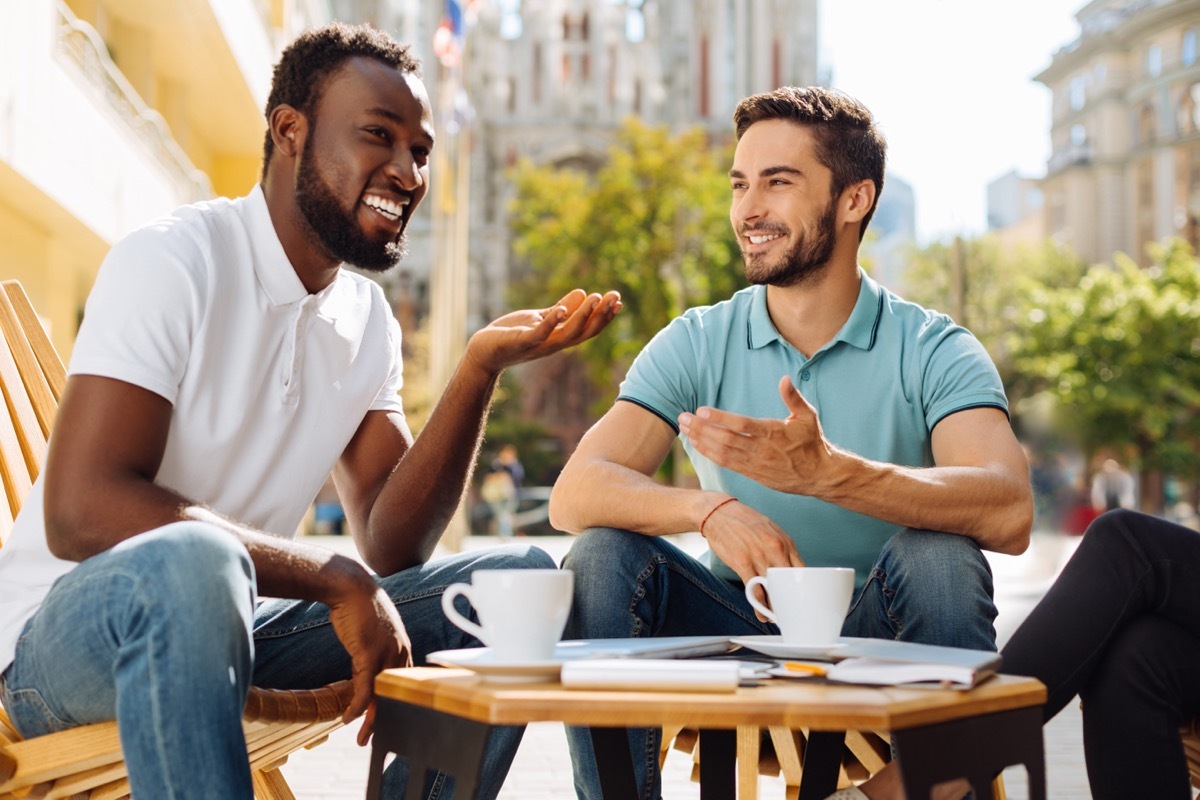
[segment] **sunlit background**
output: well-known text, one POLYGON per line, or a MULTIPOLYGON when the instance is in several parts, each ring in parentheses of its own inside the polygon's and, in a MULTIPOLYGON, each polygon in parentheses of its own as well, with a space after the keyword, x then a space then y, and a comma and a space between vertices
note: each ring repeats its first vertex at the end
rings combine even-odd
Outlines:
MULTIPOLYGON (((872 107, 890 141, 890 175, 864 249, 862 265, 888 287, 966 323, 988 347, 1006 380, 1018 433, 1029 449, 1041 530, 1078 532, 1092 513, 1093 479, 1108 459, 1134 474, 1138 507, 1195 525, 1200 459, 1200 282, 1194 250, 1200 238, 1200 0, 1019 0, 987 5, 940 0, 133 0, 22 0, 0 4, 0 277, 21 280, 64 357, 68 356, 90 284, 107 249, 125 233, 184 202, 247 192, 257 180, 271 67, 282 47, 304 27, 335 19, 372 23, 411 43, 422 58, 439 128, 431 194, 415 220, 410 257, 382 280, 406 333, 406 405, 419 428, 470 332, 514 305, 546 305, 572 286, 621 290, 628 306, 616 325, 583 351, 516 371, 503 382, 482 458, 508 443, 517 445, 530 489, 529 534, 546 529, 537 507, 566 456, 609 401, 630 359, 654 331, 687 306, 720 300, 742 284, 740 265, 726 222, 731 110, 740 97, 780 85, 827 84, 846 90, 872 107)), ((485 512, 465 514, 448 538, 489 530, 485 512)), ((661 478, 691 481, 687 465, 672 459, 661 478)))

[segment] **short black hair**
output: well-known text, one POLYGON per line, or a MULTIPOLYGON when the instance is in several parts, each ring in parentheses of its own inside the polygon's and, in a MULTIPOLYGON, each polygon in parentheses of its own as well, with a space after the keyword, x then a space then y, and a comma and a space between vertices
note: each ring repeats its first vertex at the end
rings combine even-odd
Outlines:
POLYGON ((831 193, 836 197, 849 185, 868 179, 874 182, 876 191, 875 203, 863 218, 860 230, 860 242, 877 206, 884 182, 886 163, 886 140, 871 113, 861 102, 840 91, 824 87, 782 87, 773 91, 750 96, 742 100, 734 111, 735 134, 739 140, 748 128, 756 122, 779 119, 810 127, 817 144, 816 159, 831 171, 831 193))
MULTIPOLYGON (((265 110, 268 126, 273 109, 281 105, 288 105, 297 109, 312 122, 327 78, 339 69, 344 62, 355 57, 372 58, 394 67, 404 73, 420 77, 421 60, 412 53, 410 47, 399 43, 386 33, 366 24, 353 26, 337 21, 305 31, 285 49, 274 69, 271 90, 265 110)), ((269 127, 265 138, 263 162, 263 175, 275 149, 269 127)))

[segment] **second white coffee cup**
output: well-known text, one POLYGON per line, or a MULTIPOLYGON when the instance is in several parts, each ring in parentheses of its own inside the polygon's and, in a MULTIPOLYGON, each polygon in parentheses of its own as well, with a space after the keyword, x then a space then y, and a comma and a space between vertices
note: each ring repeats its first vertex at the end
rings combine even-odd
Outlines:
POLYGON ((779 626, 783 641, 788 644, 812 646, 834 643, 839 636, 853 594, 854 584, 854 570, 850 568, 824 567, 768 567, 766 577, 756 576, 747 581, 745 594, 752 607, 779 626), (761 585, 767 593, 771 607, 765 606, 755 598, 754 587, 761 585))
POLYGON ((448 586, 442 597, 442 608, 449 620, 491 647, 494 663, 515 663, 545 661, 553 658, 556 644, 560 639, 570 610, 573 595, 574 575, 570 570, 550 569, 512 569, 508 570, 477 570, 472 573, 470 584, 458 583, 448 586), (452 604, 459 595, 466 597, 480 620, 479 625, 462 615, 452 604))

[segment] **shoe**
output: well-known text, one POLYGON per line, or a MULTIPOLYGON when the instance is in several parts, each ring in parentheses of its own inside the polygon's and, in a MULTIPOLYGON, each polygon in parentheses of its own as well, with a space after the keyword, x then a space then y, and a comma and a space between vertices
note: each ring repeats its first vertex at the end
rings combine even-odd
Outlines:
POLYGON ((869 800, 866 794, 856 787, 851 787, 834 792, 825 799, 827 800, 869 800))

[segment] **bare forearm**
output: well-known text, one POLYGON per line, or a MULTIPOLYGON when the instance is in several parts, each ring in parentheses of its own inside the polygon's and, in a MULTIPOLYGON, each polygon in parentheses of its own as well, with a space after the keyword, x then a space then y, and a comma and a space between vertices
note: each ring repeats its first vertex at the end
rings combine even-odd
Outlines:
POLYGON ((550 500, 550 522, 558 529, 577 534, 590 527, 614 527, 651 535, 664 535, 697 530, 707 512, 727 496, 720 493, 666 486, 641 473, 616 463, 600 461, 587 464, 568 464, 556 483, 550 500))
POLYGON ((47 534, 52 550, 58 557, 75 561, 83 561, 139 534, 177 522, 198 521, 223 529, 243 543, 254 563, 258 590, 263 595, 328 602, 347 591, 352 584, 370 580, 369 574, 356 562, 323 549, 270 535, 230 519, 156 484, 140 479, 110 482, 89 492, 79 492, 80 496, 104 497, 104 502, 90 505, 79 501, 47 503, 47 534))
POLYGON ((388 479, 372 508, 360 547, 367 562, 381 574, 390 574, 428 560, 448 523, 458 506, 475 464, 487 416, 498 377, 464 362, 460 363, 426 425, 388 479))
POLYGON ((1023 552, 1027 546, 1032 519, 1032 501, 1027 482, 1021 481, 999 466, 954 466, 915 468, 873 462, 842 451, 833 451, 825 478, 811 494, 841 507, 907 527, 960 534, 973 538, 983 549, 1012 554, 1023 552))

